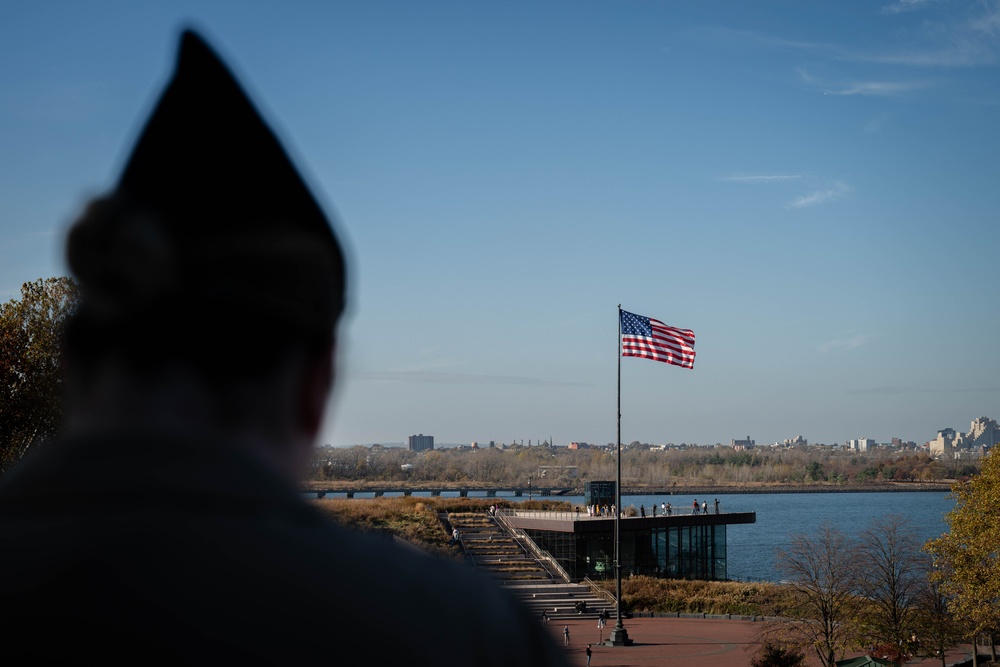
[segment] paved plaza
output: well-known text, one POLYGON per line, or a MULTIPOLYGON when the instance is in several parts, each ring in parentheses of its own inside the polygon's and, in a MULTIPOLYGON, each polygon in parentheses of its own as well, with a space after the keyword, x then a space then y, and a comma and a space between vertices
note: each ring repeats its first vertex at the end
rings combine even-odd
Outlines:
MULTIPOLYGON (((585 649, 588 643, 592 643, 591 667, 703 667, 745 667, 749 665, 754 640, 763 625, 759 622, 711 619, 671 618, 626 618, 624 625, 634 644, 628 647, 609 647, 598 644, 601 638, 606 639, 613 625, 613 619, 605 629, 599 629, 593 619, 572 620, 567 622, 550 622, 549 629, 556 641, 563 644, 563 628, 568 626, 570 631, 570 665, 582 667, 586 665, 585 649)), ((969 647, 947 654, 946 663, 950 665, 970 656, 969 647)), ((907 663, 911 667, 940 667, 940 660, 929 659, 907 663)), ((812 659, 809 663, 818 665, 818 660, 812 659)), ((852 657, 861 653, 853 653, 846 657, 852 657)))

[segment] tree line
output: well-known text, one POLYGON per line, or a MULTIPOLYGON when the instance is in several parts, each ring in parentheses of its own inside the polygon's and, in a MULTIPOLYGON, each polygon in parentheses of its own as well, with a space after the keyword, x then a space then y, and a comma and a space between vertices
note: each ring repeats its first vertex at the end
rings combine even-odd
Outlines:
MULTIPOLYGON (((980 469, 977 461, 941 461, 919 452, 876 451, 867 453, 849 452, 832 447, 807 445, 787 448, 763 448, 739 452, 726 447, 699 447, 680 450, 653 451, 647 447, 624 447, 622 453, 622 486, 663 488, 698 485, 837 484, 852 485, 880 482, 938 482, 972 475, 980 469)), ((311 481, 422 483, 454 483, 525 486, 530 476, 537 485, 581 488, 585 480, 616 480, 617 453, 603 449, 572 450, 566 447, 515 445, 510 447, 452 448, 415 452, 399 447, 360 446, 340 448, 322 447, 315 451, 310 476, 311 481)))

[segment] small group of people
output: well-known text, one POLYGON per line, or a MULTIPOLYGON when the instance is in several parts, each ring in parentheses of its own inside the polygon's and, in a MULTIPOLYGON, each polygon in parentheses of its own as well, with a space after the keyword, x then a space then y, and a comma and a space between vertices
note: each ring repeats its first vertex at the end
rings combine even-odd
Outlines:
MULTIPOLYGON (((696 498, 692 505, 692 514, 698 514, 700 510, 701 514, 708 514, 708 509, 707 502, 703 501, 700 506, 696 498)), ((714 501, 714 510, 715 514, 720 514, 720 501, 716 498, 714 501)))
POLYGON ((663 502, 661 504, 661 508, 664 515, 670 516, 672 512, 672 508, 670 503, 663 502))
POLYGON ((587 506, 588 517, 600 517, 602 516, 611 517, 615 516, 616 507, 612 504, 610 507, 606 504, 602 506, 598 504, 591 504, 587 506))

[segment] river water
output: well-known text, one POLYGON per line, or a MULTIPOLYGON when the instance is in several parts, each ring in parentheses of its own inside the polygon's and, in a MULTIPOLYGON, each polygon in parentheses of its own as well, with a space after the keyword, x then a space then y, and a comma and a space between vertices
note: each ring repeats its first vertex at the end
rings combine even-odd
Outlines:
MULTIPOLYGON (((876 492, 871 493, 809 493, 739 494, 699 497, 698 502, 707 501, 710 513, 717 497, 722 512, 756 512, 756 524, 731 525, 727 527, 727 568, 730 579, 779 581, 781 577, 775 567, 775 550, 789 547, 793 534, 815 535, 818 528, 825 522, 850 537, 857 537, 870 526, 873 519, 897 513, 906 519, 920 544, 949 530, 944 517, 955 505, 947 493, 931 492, 876 492)), ((670 503, 675 508, 688 508, 694 500, 695 496, 624 496, 624 507, 644 505, 649 517, 652 504, 670 503)), ((575 503, 583 503, 583 496, 564 498, 575 503)))

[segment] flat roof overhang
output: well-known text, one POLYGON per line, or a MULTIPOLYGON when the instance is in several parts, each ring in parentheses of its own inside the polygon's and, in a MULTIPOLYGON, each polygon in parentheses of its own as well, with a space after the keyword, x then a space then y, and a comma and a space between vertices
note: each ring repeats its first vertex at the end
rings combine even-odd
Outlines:
MULTIPOLYGON (((613 517, 601 517, 579 516, 569 512, 558 512, 523 510, 515 510, 511 513, 506 513, 506 519, 516 528, 528 530, 541 530, 579 534, 613 532, 615 521, 613 517)), ((622 531, 639 531, 657 528, 741 524, 752 524, 756 522, 756 512, 740 512, 737 513, 703 514, 695 515, 689 514, 664 516, 628 517, 620 519, 622 531)))

